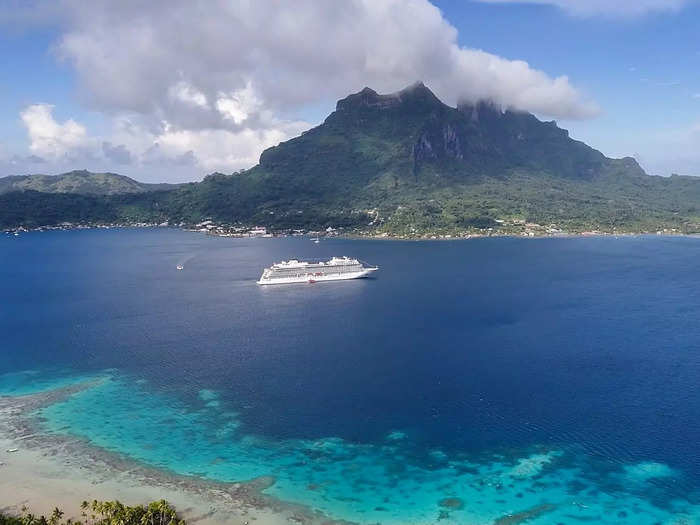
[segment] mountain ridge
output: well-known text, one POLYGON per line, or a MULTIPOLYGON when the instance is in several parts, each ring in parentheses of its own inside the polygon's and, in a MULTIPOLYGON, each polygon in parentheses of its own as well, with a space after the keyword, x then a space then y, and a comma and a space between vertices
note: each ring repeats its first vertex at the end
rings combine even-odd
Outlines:
POLYGON ((128 193, 143 193, 151 191, 157 191, 170 190, 176 188, 177 184, 160 183, 154 184, 140 182, 124 175, 109 172, 97 173, 86 170, 73 170, 68 172, 55 175, 40 174, 14 175, 0 177, 0 193, 5 193, 15 191, 33 190, 45 193, 67 193, 87 195, 108 195, 128 193))

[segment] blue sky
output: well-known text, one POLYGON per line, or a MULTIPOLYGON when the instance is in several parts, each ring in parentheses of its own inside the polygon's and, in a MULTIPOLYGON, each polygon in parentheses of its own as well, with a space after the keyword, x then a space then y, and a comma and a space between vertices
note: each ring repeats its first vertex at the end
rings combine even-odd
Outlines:
POLYGON ((229 172, 255 164, 261 150, 320 122, 333 109, 336 100, 366 85, 390 92, 420 78, 447 102, 485 96, 558 122, 576 137, 612 156, 635 155, 649 174, 700 174, 700 2, 677 0, 641 0, 609 6, 598 0, 545 0, 522 3, 508 1, 414 0, 348 1, 341 6, 313 0, 299 1, 293 9, 270 1, 243 9, 234 2, 154 2, 142 8, 100 0, 85 4, 72 0, 56 3, 20 3, 0 2, 0 60, 3 65, 0 96, 0 175, 35 172, 56 173, 70 169, 112 170, 143 180, 197 180, 214 169, 229 172))
POLYGON ((662 135, 680 133, 700 122, 700 98, 693 97, 700 92, 700 6, 689 4, 678 12, 653 12, 643 16, 572 16, 558 8, 547 5, 519 5, 465 4, 459 1, 437 2, 460 32, 460 42, 467 46, 478 46, 503 56, 524 59, 536 67, 552 74, 567 74, 576 86, 592 96, 602 108, 602 115, 589 120, 561 122, 574 136, 613 156, 637 155, 653 174, 669 174, 673 171, 700 175, 700 163, 676 163, 671 155, 664 154, 665 141, 662 135))

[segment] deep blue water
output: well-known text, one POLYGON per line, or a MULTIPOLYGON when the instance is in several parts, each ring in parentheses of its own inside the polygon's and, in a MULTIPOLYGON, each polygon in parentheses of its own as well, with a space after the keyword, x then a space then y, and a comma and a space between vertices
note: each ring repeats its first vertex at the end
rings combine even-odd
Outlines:
POLYGON ((428 485, 466 500, 474 495, 475 480, 508 475, 517 480, 517 490, 468 509, 469 516, 452 512, 452 519, 485 519, 548 502, 560 507, 532 523, 559 523, 572 510, 561 507, 572 498, 611 499, 598 515, 626 523, 615 504, 639 509, 631 523, 700 515, 700 271, 700 238, 652 237, 545 239, 488 239, 442 242, 413 242, 325 239, 317 245, 304 238, 234 239, 163 229, 48 232, 0 237, 0 374, 33 370, 31 375, 5 375, 5 391, 49 377, 65 378, 111 370, 114 382, 84 399, 82 407, 123 402, 124 411, 136 411, 134 401, 156 396, 149 413, 171 413, 164 425, 188 430, 160 451, 138 446, 147 432, 124 427, 122 434, 101 434, 94 422, 111 416, 94 412, 92 423, 78 418, 79 399, 46 412, 56 429, 89 437, 95 444, 161 466, 224 480, 272 469, 282 478, 273 492, 349 519, 380 520, 384 511, 405 522, 435 519, 439 508, 428 485), (261 288, 254 283, 264 266, 288 258, 326 258, 346 254, 381 266, 374 279, 261 288), (314 454, 306 450, 320 439, 334 448, 323 476, 342 478, 357 501, 347 503, 330 489, 325 495, 298 485, 313 478, 314 454), (229 452, 241 436, 262 442, 237 454, 249 456, 250 466, 204 468, 229 452), (392 506, 391 488, 411 481, 431 495, 409 510, 399 495, 392 506), (198 463, 171 460, 179 443, 189 439, 204 451, 198 463), (368 472, 348 483, 348 470, 333 471, 331 465, 349 457, 368 472), (457 471, 472 474, 462 489, 446 489, 457 471), (521 477, 508 470, 523 464, 536 465, 521 477), (380 506, 365 491, 384 493, 380 506), (386 459, 381 475, 369 470, 386 459), (523 499, 523 484, 535 488, 523 499))

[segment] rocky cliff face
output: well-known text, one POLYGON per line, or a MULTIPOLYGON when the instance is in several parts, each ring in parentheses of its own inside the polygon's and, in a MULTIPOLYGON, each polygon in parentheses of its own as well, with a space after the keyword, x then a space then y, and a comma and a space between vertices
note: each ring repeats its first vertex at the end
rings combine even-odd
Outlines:
POLYGON ((421 82, 393 94, 381 95, 368 87, 339 101, 335 110, 321 126, 345 132, 356 131, 372 136, 380 135, 383 140, 393 140, 404 147, 403 152, 411 167, 411 174, 418 177, 422 169, 433 164, 454 163, 452 171, 459 170, 461 165, 465 174, 478 172, 492 175, 505 170, 522 169, 540 170, 567 178, 591 178, 603 170, 610 160, 594 149, 570 138, 567 131, 558 127, 556 122, 543 122, 531 114, 500 107, 491 102, 461 103, 456 109, 445 105, 421 82))

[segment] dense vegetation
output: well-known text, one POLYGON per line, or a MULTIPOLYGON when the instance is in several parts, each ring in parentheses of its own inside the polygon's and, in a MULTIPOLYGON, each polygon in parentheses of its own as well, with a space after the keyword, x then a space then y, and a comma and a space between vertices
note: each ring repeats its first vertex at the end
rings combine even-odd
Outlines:
POLYGON ((80 520, 69 518, 64 519, 65 513, 56 507, 50 517, 33 515, 25 508, 20 516, 12 516, 0 514, 0 525, 185 525, 185 521, 179 518, 175 510, 164 500, 153 502, 147 505, 127 506, 117 501, 111 501, 103 502, 95 500, 91 502, 84 501, 81 506, 82 510, 82 516, 80 520))
POLYGON ((94 173, 84 170, 78 170, 58 175, 19 175, 0 178, 0 194, 15 191, 30 190, 47 193, 67 193, 89 195, 111 195, 129 193, 139 193, 154 191, 174 189, 178 185, 170 184, 149 184, 138 182, 128 177, 112 173, 94 173))
POLYGON ((163 221, 194 223, 206 219, 229 224, 257 224, 276 229, 342 227, 357 230, 408 235, 461 232, 492 228, 507 232, 515 224, 532 223, 569 231, 652 231, 665 228, 686 232, 700 231, 700 180, 692 177, 654 177, 646 175, 633 158, 611 159, 571 137, 553 122, 542 122, 531 114, 502 110, 486 103, 451 108, 439 101, 427 87, 418 84, 393 95, 380 95, 367 88, 338 102, 337 108, 322 125, 262 153, 259 165, 241 173, 208 175, 202 182, 182 185, 170 191, 102 196, 63 195, 25 191, 0 195, 0 227, 47 224, 65 221, 163 221))
POLYGON ((60 193, 46 193, 30 190, 0 194, 0 228, 10 228, 20 226, 29 228, 48 225, 57 225, 65 222, 76 223, 100 223, 157 221, 165 216, 159 211, 158 200, 164 197, 160 192, 141 194, 128 194, 109 196, 102 196, 60 193))

